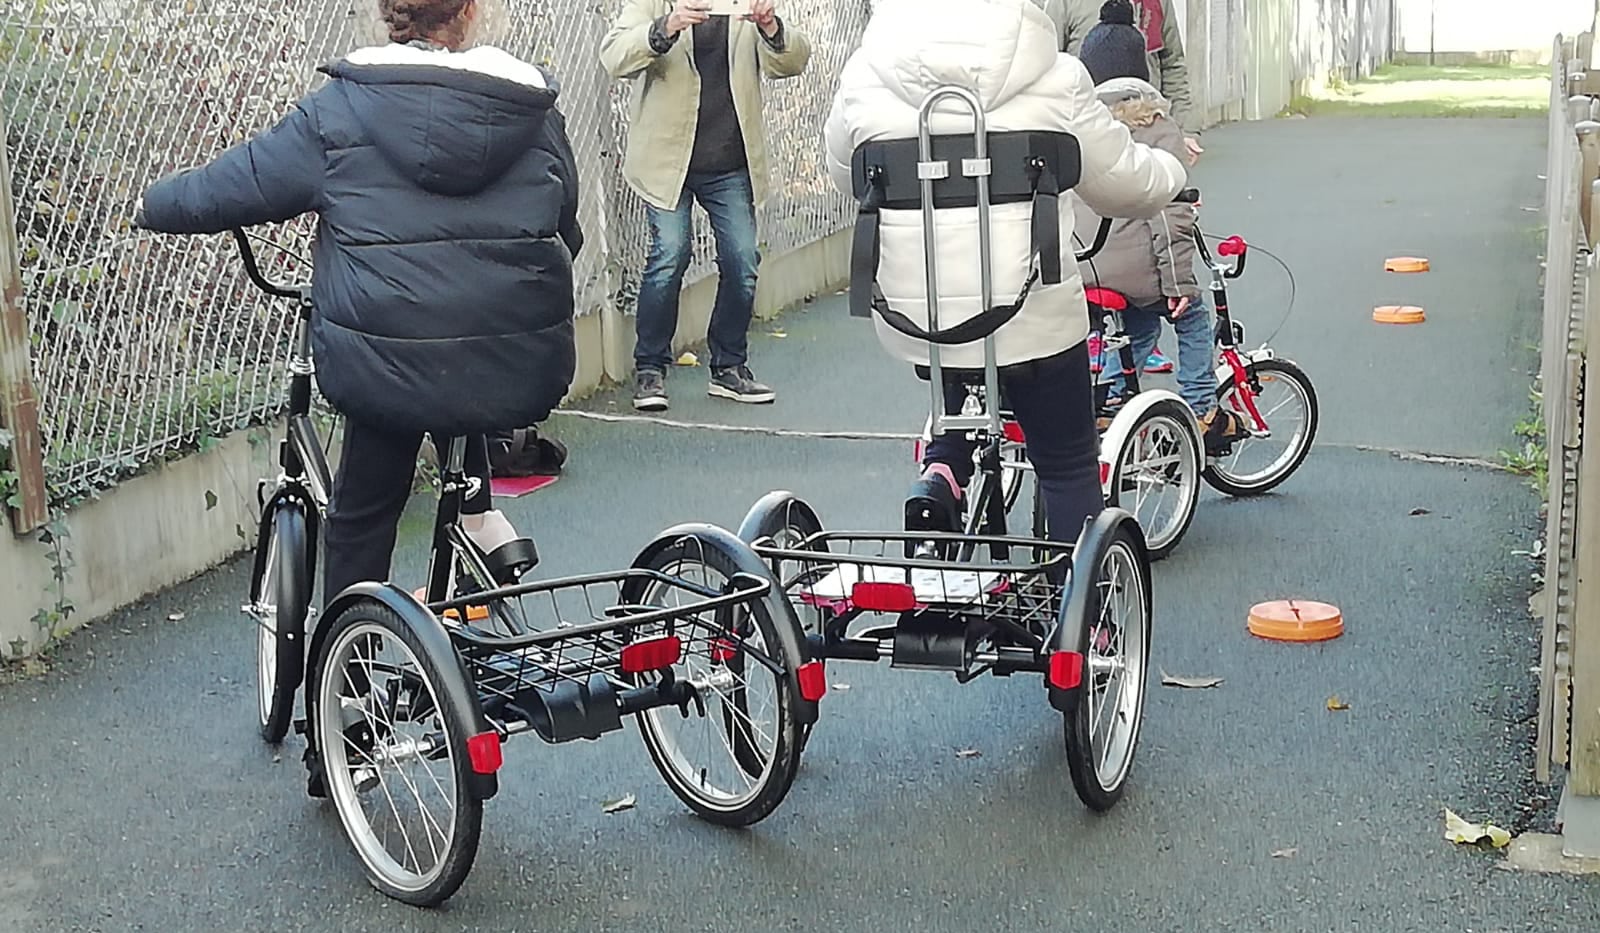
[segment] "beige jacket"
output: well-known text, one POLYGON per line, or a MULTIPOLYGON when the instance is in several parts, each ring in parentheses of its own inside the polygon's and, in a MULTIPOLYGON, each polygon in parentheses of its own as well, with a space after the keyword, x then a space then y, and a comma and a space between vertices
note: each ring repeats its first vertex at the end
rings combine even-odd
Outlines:
MULTIPOLYGON (((1149 218, 1115 218, 1102 251, 1078 268, 1086 287, 1105 287, 1121 293, 1141 308, 1164 303, 1166 298, 1197 297, 1201 292, 1194 270, 1196 253, 1192 238, 1198 212, 1193 204, 1175 203, 1149 218)), ((1151 84, 1135 78, 1118 78, 1096 87, 1098 96, 1116 118, 1129 128, 1134 141, 1181 158, 1185 150, 1181 129, 1169 115, 1169 104, 1151 84)), ((1100 215, 1080 199, 1075 199, 1075 227, 1087 243, 1100 225, 1100 215)))
MULTIPOLYGON (((623 164, 624 179, 645 201, 666 211, 677 207, 692 154, 699 109, 700 77, 694 65, 692 28, 685 31, 665 54, 657 55, 650 44, 651 25, 673 9, 670 0, 624 0, 623 8, 599 47, 601 64, 616 79, 638 79, 632 96, 629 136, 623 164)), ((729 24, 731 92, 744 141, 755 201, 759 206, 771 192, 764 126, 761 75, 776 79, 800 76, 810 59, 808 37, 786 20, 781 27, 782 50, 772 48, 752 22, 736 19, 729 24)))

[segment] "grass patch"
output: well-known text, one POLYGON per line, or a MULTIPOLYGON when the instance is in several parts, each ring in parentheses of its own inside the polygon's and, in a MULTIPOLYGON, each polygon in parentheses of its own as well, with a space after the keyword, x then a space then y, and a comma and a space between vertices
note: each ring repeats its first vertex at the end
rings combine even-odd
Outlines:
POLYGON ((1548 110, 1550 70, 1542 66, 1506 65, 1437 66, 1392 64, 1383 66, 1372 76, 1349 85, 1338 81, 1313 96, 1297 96, 1280 116, 1488 117, 1505 118, 1535 116, 1548 110))
POLYGON ((1518 449, 1500 451, 1501 458, 1510 472, 1525 478, 1531 488, 1545 501, 1549 500, 1548 453, 1545 427, 1542 415, 1542 398, 1539 390, 1535 388, 1529 392, 1530 412, 1513 426, 1513 430, 1521 445, 1518 449))

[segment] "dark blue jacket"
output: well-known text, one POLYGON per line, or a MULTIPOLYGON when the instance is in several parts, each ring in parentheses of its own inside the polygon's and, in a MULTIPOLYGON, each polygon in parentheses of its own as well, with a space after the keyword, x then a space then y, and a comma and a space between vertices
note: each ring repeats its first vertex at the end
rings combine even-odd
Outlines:
POLYGON ((492 47, 460 53, 392 45, 361 50, 323 69, 333 80, 309 95, 278 125, 203 166, 164 178, 144 193, 143 225, 170 233, 209 233, 286 219, 314 210, 319 216, 314 254, 312 341, 321 391, 336 408, 352 419, 393 430, 477 433, 534 424, 546 418, 568 390, 575 370, 573 258, 581 248, 577 173, 552 77, 492 47))

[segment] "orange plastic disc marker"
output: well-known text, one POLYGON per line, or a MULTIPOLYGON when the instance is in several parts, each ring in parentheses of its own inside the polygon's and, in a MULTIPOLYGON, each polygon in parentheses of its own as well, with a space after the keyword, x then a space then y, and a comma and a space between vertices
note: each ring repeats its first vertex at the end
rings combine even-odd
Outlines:
POLYGON ((1430 264, 1428 259, 1420 257, 1393 257, 1385 261, 1385 271, 1393 273, 1420 273, 1429 271, 1430 264))
POLYGON ((1415 306, 1378 306, 1373 313, 1373 320, 1378 323, 1393 324, 1413 324, 1425 321, 1425 312, 1423 308, 1415 306))
POLYGON ((1252 606, 1248 618, 1248 628, 1251 633, 1264 639, 1291 642, 1313 642, 1329 640, 1337 637, 1343 633, 1342 614, 1338 608, 1330 604, 1308 600, 1290 599, 1265 602, 1252 606))

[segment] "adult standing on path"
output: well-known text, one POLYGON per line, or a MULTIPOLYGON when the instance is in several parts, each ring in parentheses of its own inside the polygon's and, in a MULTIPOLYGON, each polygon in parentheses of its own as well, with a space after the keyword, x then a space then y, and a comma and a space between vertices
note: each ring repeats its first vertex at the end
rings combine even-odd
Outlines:
POLYGON ((753 311, 759 257, 755 208, 769 193, 768 162, 763 123, 762 75, 775 79, 800 76, 810 59, 810 46, 804 34, 778 16, 773 0, 753 0, 746 15, 713 15, 707 0, 628 0, 600 45, 600 62, 615 79, 636 79, 623 171, 625 179, 646 203, 651 239, 637 304, 634 407, 657 412, 669 407, 664 383, 678 322, 679 296, 693 246, 692 205, 697 201, 707 212, 716 244, 719 284, 707 334, 711 370, 710 395, 747 403, 773 402, 776 393, 755 379, 747 363, 747 334, 753 311))
MULTIPOLYGON (((1144 36, 1150 82, 1171 104, 1173 117, 1183 130, 1190 165, 1195 164, 1203 150, 1199 143, 1201 114, 1194 108, 1179 25, 1170 0, 1133 0, 1137 27, 1144 36)), ((1103 0, 1040 0, 1042 5, 1061 30, 1061 49, 1078 57, 1084 37, 1100 22, 1103 0)))

